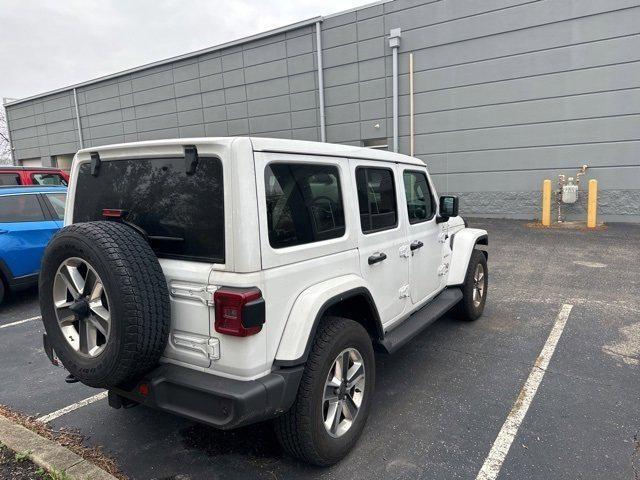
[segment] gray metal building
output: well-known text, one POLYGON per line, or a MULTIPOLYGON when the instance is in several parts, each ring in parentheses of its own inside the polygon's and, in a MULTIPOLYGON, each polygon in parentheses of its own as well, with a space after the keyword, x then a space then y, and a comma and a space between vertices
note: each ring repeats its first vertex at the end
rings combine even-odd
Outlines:
MULTIPOLYGON (((540 190, 543 179, 574 174, 581 164, 590 165, 586 177, 599 179, 600 218, 609 221, 640 221, 640 0, 391 0, 326 17, 318 17, 266 33, 6 104, 16 163, 68 166, 73 153, 79 148, 114 143, 173 137, 244 135, 281 137, 361 145, 393 146, 396 133, 400 153, 410 153, 409 55, 413 53, 414 73, 413 117, 415 154, 428 164, 440 191, 460 194, 462 211, 468 215, 531 218, 540 216, 540 190), (397 82, 398 108, 394 116, 394 78, 397 82), (393 45, 397 45, 397 76, 394 72, 393 45)), ((583 202, 570 212, 583 217, 583 202)))

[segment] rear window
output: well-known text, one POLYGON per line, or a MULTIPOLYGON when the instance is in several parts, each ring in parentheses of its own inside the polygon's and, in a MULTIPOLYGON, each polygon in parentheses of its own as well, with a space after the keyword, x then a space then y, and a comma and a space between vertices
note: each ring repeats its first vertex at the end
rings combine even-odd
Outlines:
POLYGON ((29 222, 43 221, 45 217, 42 209, 35 194, 29 194, 27 195, 14 195, 0 196, 0 223, 29 222))
POLYGON ((0 173, 0 185, 19 185, 20 183, 20 178, 18 174, 16 173, 0 173))
POLYGON ((144 229, 149 236, 152 248, 159 257, 176 258, 224 263, 225 254, 224 233, 223 176, 221 160, 217 158, 200 157, 195 173, 187 175, 184 158, 142 159, 102 161, 97 177, 91 175, 89 162, 80 166, 75 195, 73 217, 74 223, 103 220, 102 209, 119 209, 127 211, 125 219, 144 229))
POLYGON ((58 186, 67 186, 67 182, 60 174, 56 173, 36 173, 31 176, 33 183, 37 185, 58 186))
POLYGON ((45 195, 52 207, 55 215, 59 220, 64 220, 66 197, 66 193, 50 193, 45 195))

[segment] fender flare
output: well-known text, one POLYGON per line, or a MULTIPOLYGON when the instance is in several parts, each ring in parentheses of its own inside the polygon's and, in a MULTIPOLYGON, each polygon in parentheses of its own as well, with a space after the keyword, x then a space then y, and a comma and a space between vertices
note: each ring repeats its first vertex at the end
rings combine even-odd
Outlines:
POLYGON ((383 337, 383 329, 375 302, 363 279, 356 275, 350 274, 325 281, 304 290, 297 298, 290 312, 282 334, 275 358, 274 364, 280 367, 286 367, 298 365, 305 362, 310 351, 317 328, 324 314, 330 307, 350 298, 363 295, 375 316, 374 321, 379 338, 383 337))
POLYGON ((488 245, 488 235, 487 231, 481 229, 465 228, 454 234, 452 241, 452 251, 447 286, 455 286, 463 284, 466 274, 470 258, 473 251, 477 244, 488 245))

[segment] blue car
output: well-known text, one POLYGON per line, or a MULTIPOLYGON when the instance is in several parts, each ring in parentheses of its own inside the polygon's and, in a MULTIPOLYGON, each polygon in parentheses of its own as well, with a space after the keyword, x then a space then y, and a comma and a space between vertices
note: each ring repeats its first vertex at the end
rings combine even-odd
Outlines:
POLYGON ((66 196, 66 187, 0 187, 0 302, 2 302, 6 292, 24 289, 37 283, 41 260, 45 247, 51 238, 63 225, 66 196))

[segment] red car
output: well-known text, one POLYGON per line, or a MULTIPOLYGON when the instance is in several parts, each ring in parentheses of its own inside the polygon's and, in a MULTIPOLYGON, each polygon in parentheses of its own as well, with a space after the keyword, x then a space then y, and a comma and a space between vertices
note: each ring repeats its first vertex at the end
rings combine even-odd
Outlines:
POLYGON ((69 179, 69 173, 58 168, 40 167, 5 166, 0 168, 0 186, 5 185, 38 185, 61 186, 67 186, 69 179))

